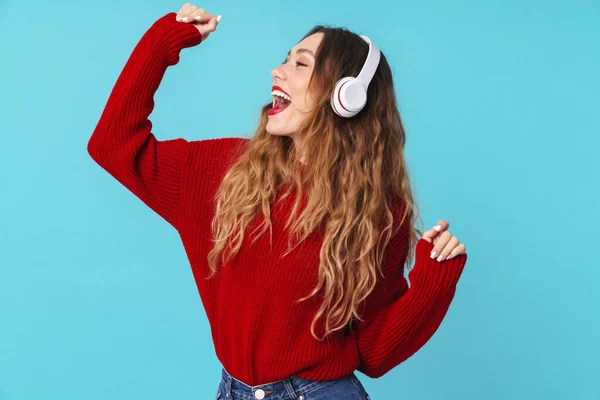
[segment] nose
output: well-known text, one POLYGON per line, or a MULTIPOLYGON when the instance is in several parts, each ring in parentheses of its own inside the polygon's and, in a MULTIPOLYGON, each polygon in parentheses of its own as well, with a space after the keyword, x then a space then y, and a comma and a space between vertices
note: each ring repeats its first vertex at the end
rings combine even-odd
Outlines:
POLYGON ((275 68, 271 71, 271 76, 275 79, 285 80, 287 76, 286 75, 284 69, 284 65, 282 64, 275 68))

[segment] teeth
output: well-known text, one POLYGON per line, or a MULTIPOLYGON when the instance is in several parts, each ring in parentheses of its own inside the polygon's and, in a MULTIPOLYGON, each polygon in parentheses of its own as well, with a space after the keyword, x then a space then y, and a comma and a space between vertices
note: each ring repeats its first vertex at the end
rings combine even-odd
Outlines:
POLYGON ((271 94, 273 96, 277 96, 287 101, 287 102, 291 102, 291 97, 282 92, 278 90, 273 90, 271 94))

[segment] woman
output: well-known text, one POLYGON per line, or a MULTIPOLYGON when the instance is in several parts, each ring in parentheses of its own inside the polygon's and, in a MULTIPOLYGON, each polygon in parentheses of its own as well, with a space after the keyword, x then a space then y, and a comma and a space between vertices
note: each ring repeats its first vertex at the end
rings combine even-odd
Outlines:
POLYGON ((197 45, 216 29, 220 18, 187 2, 178 13, 169 13, 157 20, 138 42, 117 81, 87 148, 93 159, 177 230, 183 243, 211 329, 216 353, 223 366, 216 399, 366 399, 370 398, 354 373, 356 369, 371 377, 379 377, 414 354, 434 334, 449 307, 466 260, 465 246, 449 233, 447 221, 441 221, 417 242, 414 224, 419 213, 412 197, 403 151, 405 136, 396 104, 390 67, 382 54, 368 89, 368 100, 363 110, 351 118, 342 118, 333 111, 329 99, 339 77, 356 75, 365 61, 369 46, 362 38, 346 30, 316 26, 289 53, 283 64, 272 70, 274 101, 262 107, 259 126, 252 138, 229 138, 188 141, 183 138, 157 141, 148 118, 154 106, 153 97, 168 67, 178 63, 181 49, 197 45), (411 252, 415 250, 415 265, 410 271, 410 290, 403 266, 412 264, 411 252))

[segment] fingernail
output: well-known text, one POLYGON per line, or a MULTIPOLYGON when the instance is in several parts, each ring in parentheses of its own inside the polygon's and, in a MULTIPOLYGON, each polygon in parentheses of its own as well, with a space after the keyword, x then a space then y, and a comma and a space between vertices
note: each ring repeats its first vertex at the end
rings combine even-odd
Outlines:
POLYGON ((195 16, 196 21, 197 20, 199 20, 203 17, 199 16, 195 16))
POLYGON ((186 18, 185 16, 182 20, 185 22, 189 21, 188 20, 187 16, 186 18))
POLYGON ((219 22, 220 22, 221 18, 222 18, 220 14, 218 17, 217 15, 216 21, 219 22))
POLYGON ((436 225, 434 228, 435 230, 439 232, 441 228, 441 226, 440 225, 436 225))
POLYGON ((450 255, 445 259, 448 260, 452 258, 454 256, 450 255))
POLYGON ((180 21, 181 19, 178 15, 176 18, 176 21, 180 21))
POLYGON ((432 259, 435 258, 436 252, 434 251, 432 251, 430 256, 431 256, 432 259))
POLYGON ((443 255, 440 255, 437 259, 438 263, 439 262, 443 260, 443 255))

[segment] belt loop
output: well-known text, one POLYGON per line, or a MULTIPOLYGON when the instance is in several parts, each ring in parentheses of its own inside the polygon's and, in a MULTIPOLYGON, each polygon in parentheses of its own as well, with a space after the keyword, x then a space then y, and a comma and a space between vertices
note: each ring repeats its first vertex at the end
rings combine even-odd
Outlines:
POLYGON ((283 380, 284 385, 291 399, 298 399, 298 397, 293 386, 292 386, 290 381, 289 378, 287 378, 283 380))
POLYGON ((227 377, 227 381, 225 387, 226 387, 225 392, 226 390, 226 398, 229 400, 233 398, 231 389, 232 387, 232 376, 227 372, 226 371, 227 377))

